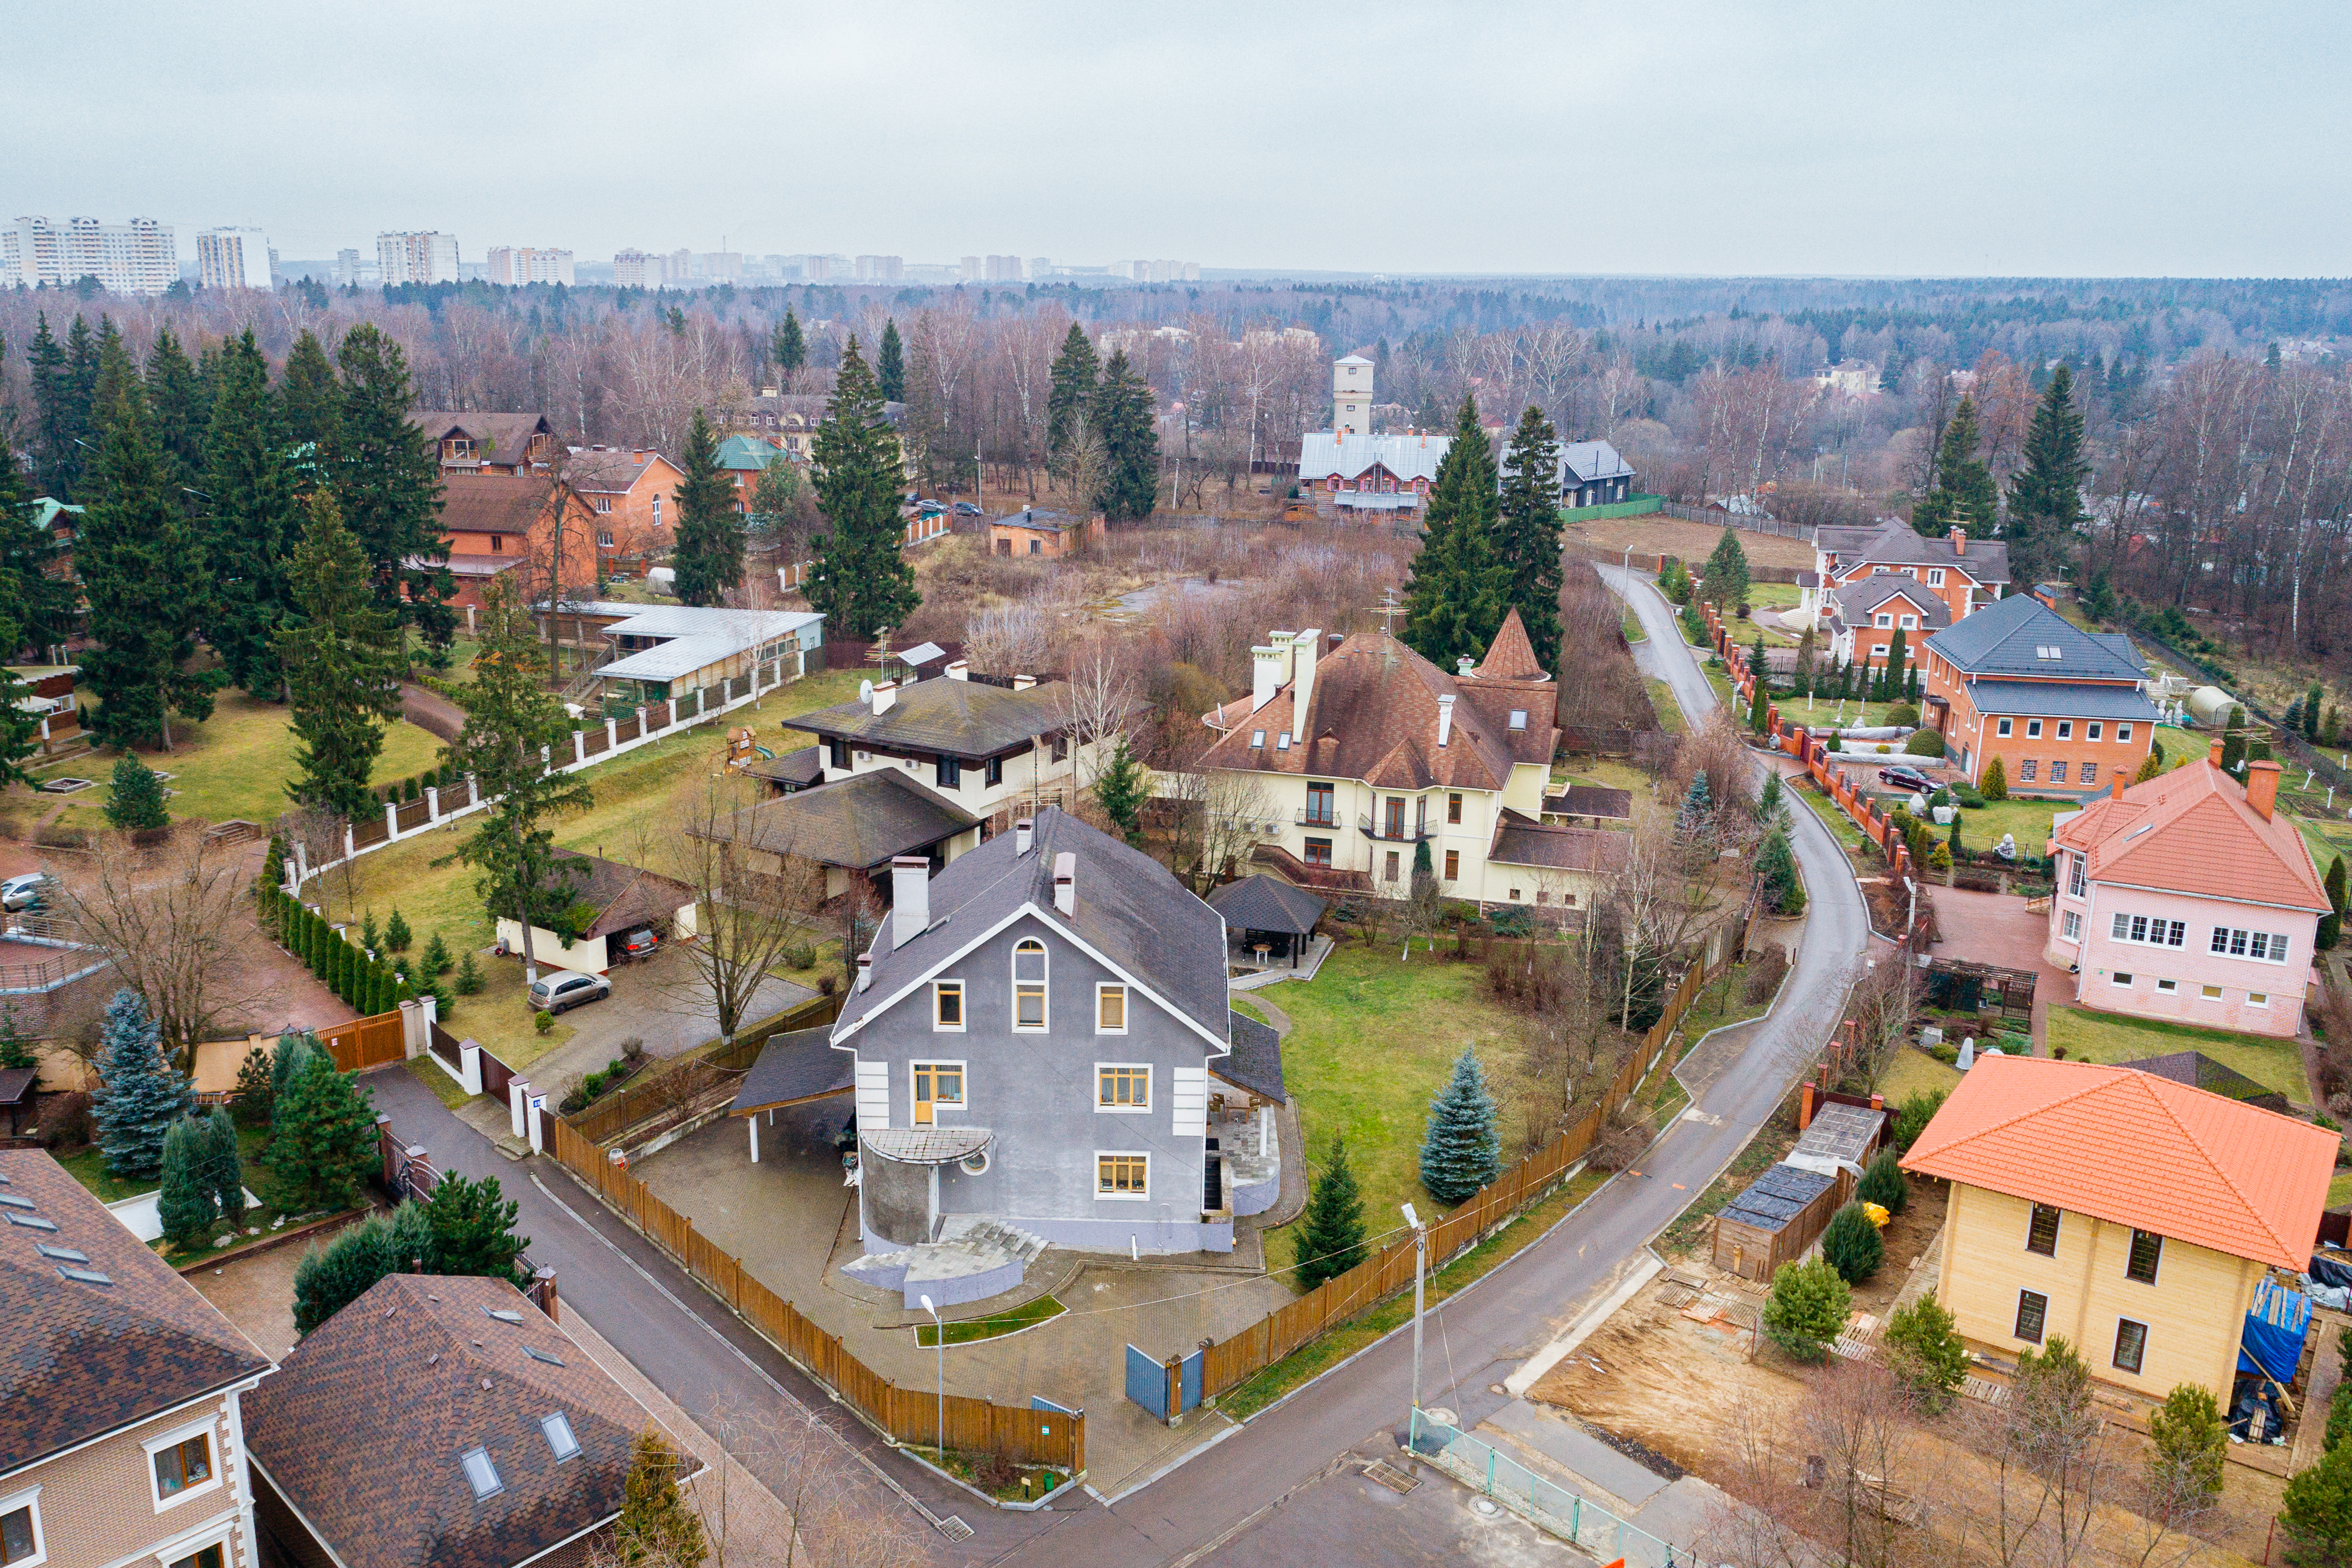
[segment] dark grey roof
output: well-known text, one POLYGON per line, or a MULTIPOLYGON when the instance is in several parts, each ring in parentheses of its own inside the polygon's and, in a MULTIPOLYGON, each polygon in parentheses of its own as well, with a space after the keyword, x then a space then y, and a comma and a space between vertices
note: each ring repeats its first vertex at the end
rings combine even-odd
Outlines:
POLYGON ((1328 905, 1308 890, 1267 876, 1255 875, 1212 889, 1205 900, 1223 916, 1229 929, 1303 934, 1311 931, 1328 905))
POLYGON ((2124 1062, 2119 1065, 2262 1108, 2287 1113, 2287 1097, 2200 1052, 2187 1051, 2124 1062))
POLYGON ((1947 661, 1971 675, 2106 680, 2138 681, 2145 670, 2135 654, 2128 658, 2107 638, 2078 628, 2031 595, 2013 595, 1975 611, 1933 638, 1928 645, 1947 661))
POLYGON ((1235 1010, 1229 1012, 1231 1051, 1226 1057, 1212 1060, 1210 1068, 1216 1076, 1241 1088, 1280 1103, 1287 1103, 1283 1077, 1279 1033, 1271 1026, 1235 1010))
POLYGON ((1888 1119, 1888 1112, 1832 1101, 1820 1108, 1790 1152, 1790 1159, 1808 1158, 1864 1163, 1879 1142, 1888 1119))
POLYGON ((766 801, 737 812, 732 820, 740 842, 765 852, 799 856, 824 864, 863 870, 885 865, 895 856, 922 851, 976 825, 979 818, 896 769, 877 769, 766 801))
POLYGON ((1964 550, 1957 550, 1949 535, 1927 538, 1899 521, 1889 521, 1870 531, 1822 530, 1816 539, 1817 548, 1837 550, 1842 573, 1865 563, 1951 568, 1958 570, 1980 584, 2007 584, 2011 579, 2006 542, 1997 540, 1969 538, 1964 550), (1835 544, 1824 536, 1838 534, 1835 544))
POLYGON ((38 1068, 0 1068, 0 1106, 32 1103, 34 1089, 38 1079, 38 1068))
POLYGON ((1561 478, 1563 485, 1570 481, 1586 482, 1633 476, 1634 471, 1610 442, 1603 439, 1567 443, 1560 449, 1561 478))
POLYGON ((1630 791, 1601 786, 1570 784, 1559 795, 1546 796, 1542 808, 1545 814, 1592 816, 1597 818, 1631 819, 1633 796, 1630 791))
POLYGON ((1514 813, 1507 812, 1490 849, 1489 859, 1493 863, 1564 870, 1613 873, 1622 865, 1631 837, 1622 831, 1531 824, 1514 813))
POLYGON ((939 679, 900 688, 889 710, 877 716, 867 702, 852 701, 784 720, 785 726, 887 750, 984 759, 1066 730, 1070 721, 1063 707, 1066 683, 1051 682, 1019 692, 977 681, 939 679))
POLYGON ((781 753, 772 758, 754 760, 743 770, 751 775, 781 783, 801 785, 814 784, 821 778, 823 768, 823 747, 814 744, 781 753))
MULTIPOLYGON (((918 982, 984 931, 1028 903, 1075 934, 1221 1041, 1229 1035, 1224 924, 1217 914, 1149 856, 1050 806, 1037 816, 1029 853, 1016 854, 1017 836, 1003 833, 950 863, 928 886, 932 926, 902 946, 888 946, 889 921, 885 921, 872 947, 873 974, 869 989, 853 993, 834 1031, 838 1040, 900 989, 918 982), (1053 865, 1065 851, 1076 857, 1075 913, 1063 917, 1054 908, 1053 865)), ((830 786, 770 804, 782 805, 826 793, 830 786)))
POLYGON ((1950 624, 1949 610, 1942 598, 1913 576, 1893 573, 1874 573, 1859 582, 1838 586, 1834 591, 1840 604, 1850 616, 1867 616, 1874 613, 1889 600, 1899 595, 1920 611, 1923 626, 1938 629, 1950 624))
POLYGON ((829 1027, 822 1026, 772 1036, 740 1084, 730 1114, 740 1116, 773 1106, 849 1090, 854 1087, 854 1057, 831 1047, 829 1027))
POLYGON ((1780 1230, 1836 1182, 1834 1177, 1783 1163, 1772 1166, 1746 1189, 1732 1198, 1719 1212, 1722 1219, 1752 1226, 1770 1233, 1780 1230))
POLYGON ((1968 687, 1971 700, 1980 713, 2156 721, 2161 716, 2158 708, 2135 688, 2065 681, 1979 680, 1968 687))

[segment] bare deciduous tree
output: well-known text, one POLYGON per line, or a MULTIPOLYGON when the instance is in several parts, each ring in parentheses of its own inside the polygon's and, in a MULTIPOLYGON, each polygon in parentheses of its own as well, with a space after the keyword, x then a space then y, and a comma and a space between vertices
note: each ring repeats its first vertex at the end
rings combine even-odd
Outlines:
POLYGON ((990 674, 1008 675, 1037 672, 1045 668, 1049 650, 1049 630, 1045 611, 1035 604, 1015 600, 975 611, 965 621, 965 648, 968 660, 977 669, 990 674))
POLYGON ((199 826, 189 825, 157 850, 139 850, 123 836, 107 836, 90 857, 62 871, 61 915, 82 940, 106 952, 123 983, 142 994, 154 1012, 164 1046, 185 1067, 192 1067, 194 1047, 206 1039, 244 1030, 261 989, 248 961, 258 932, 243 896, 248 881, 237 866, 237 851, 209 843, 199 826))
POLYGON ((732 777, 690 779, 677 791, 658 826, 646 832, 640 865, 681 885, 690 893, 696 910, 696 941, 679 945, 687 959, 687 976, 672 982, 681 1005, 709 1007, 723 1038, 730 1042, 786 948, 815 937, 813 912, 824 900, 824 872, 820 864, 796 851, 788 830, 752 814, 766 794, 756 781, 732 777))
POLYGON ((1073 795, 1090 789, 1103 766, 1109 761, 1108 749, 1130 726, 1139 707, 1127 665, 1108 645, 1098 642, 1072 660, 1066 678, 1055 688, 1057 715, 1066 726, 1071 748, 1073 795))

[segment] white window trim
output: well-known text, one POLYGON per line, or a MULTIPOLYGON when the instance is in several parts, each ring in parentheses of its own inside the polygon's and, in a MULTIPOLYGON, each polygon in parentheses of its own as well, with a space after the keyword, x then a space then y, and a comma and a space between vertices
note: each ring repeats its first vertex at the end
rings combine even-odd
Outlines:
POLYGON ((234 1512, 193 1529, 179 1538, 154 1548, 152 1554, 154 1561, 165 1568, 215 1545, 222 1546, 225 1568, 235 1568, 235 1552, 230 1544, 237 1528, 241 1514, 234 1512))
POLYGON ((2027 738, 2042 738, 2043 721, 2037 718, 2028 719, 2027 738))
POLYGON ((2008 738, 2012 735, 2013 719, 2004 717, 1997 720, 1996 731, 1998 737, 2008 738))
POLYGON ((8 1568, 37 1568, 47 1561, 46 1542, 38 1498, 43 1486, 37 1484, 0 1499, 0 1517, 21 1510, 29 1510, 34 1539, 34 1549, 31 1555, 10 1564, 8 1568))
POLYGON ((2062 912, 2061 930, 2061 940, 2074 942, 2080 939, 2082 918, 2078 911, 2066 910, 2062 912))
POLYGON ((1944 569, 1937 568, 1929 570, 1927 581, 1930 587, 1942 587, 1945 584, 1946 578, 1944 569))
POLYGON ((1098 982, 1096 986, 1095 1033, 1098 1036, 1125 1036, 1129 1033, 1133 995, 1132 988, 1122 983, 1098 982), (1107 1028, 1102 1024, 1102 1003, 1105 993, 1116 991, 1121 994, 1122 1003, 1121 1016, 1123 1023, 1117 1028, 1107 1028))
POLYGON ((2055 739, 2063 741, 2073 739, 2073 721, 2060 720, 2055 739))
POLYGON ((2129 742, 2133 738, 2133 724, 2127 721, 2118 721, 2116 740, 2119 742, 2129 742))
POLYGON ((2156 993, 2163 994, 2175 994, 2178 991, 2178 981, 2170 978, 2158 978, 2155 984, 2156 993))
POLYGON ((2086 726, 2086 741, 2096 742, 2104 739, 2104 726, 2101 721, 2088 721, 2086 726))
POLYGON ((1018 1033, 1049 1033, 1051 1028, 1052 994, 1050 980, 1051 952, 1040 940, 1033 937, 1024 937, 1016 941, 1009 955, 1009 968, 1012 989, 1009 997, 1009 1023, 1013 1031, 1018 1033), (1024 1026, 1019 1021, 1020 989, 1025 983, 1019 974, 1019 965, 1024 947, 1034 943, 1043 964, 1043 972, 1037 983, 1044 988, 1044 1021, 1035 1026, 1024 1026))
POLYGON ((934 1032, 968 1032, 970 1011, 970 999, 968 991, 961 980, 942 980, 932 983, 933 1001, 932 1013, 934 1032), (940 997, 941 993, 951 988, 958 994, 960 1004, 959 1013, 963 1022, 948 1024, 940 1021, 940 997))
POLYGON ((1097 1150, 1097 1187, 1094 1194, 1097 1201, 1125 1201, 1150 1202, 1151 1157, 1149 1151, 1116 1150, 1097 1150), (1136 1193, 1110 1193, 1102 1191, 1100 1184, 1100 1162, 1106 1158, 1141 1159, 1144 1170, 1144 1191, 1136 1193))
POLYGON ((1149 1062, 1098 1061, 1094 1064, 1093 1090, 1094 1107, 1097 1114, 1148 1115, 1151 1111, 1154 1089, 1151 1079, 1151 1066, 1149 1062), (1144 1075, 1145 1101, 1139 1105, 1108 1105, 1101 1102, 1101 1074, 1108 1069, 1139 1069, 1144 1075))
POLYGON ((2266 1009, 2270 1006, 2269 993, 2249 991, 2247 996, 2247 1006, 2266 1009))
POLYGON ((185 1424, 142 1443, 146 1458, 145 1473, 155 1511, 159 1514, 222 1488, 224 1465, 215 1414, 208 1412, 204 1418, 185 1424), (166 1500, 161 1493, 152 1460, 163 1448, 173 1447, 201 1434, 206 1438, 210 1456, 210 1477, 206 1481, 184 1488, 166 1500))
POLYGON ((2111 986, 2126 989, 2135 989, 2136 974, 2120 972, 2111 972, 2109 975, 2111 986))
POLYGON ((935 1111, 941 1107, 949 1107, 969 1115, 971 1100, 969 1065, 964 1059, 930 1058, 908 1063, 910 1116, 917 1102, 914 1096, 915 1074, 919 1068, 952 1068, 958 1072, 961 1089, 959 1100, 951 1100, 935 1099, 932 1102, 935 1111))

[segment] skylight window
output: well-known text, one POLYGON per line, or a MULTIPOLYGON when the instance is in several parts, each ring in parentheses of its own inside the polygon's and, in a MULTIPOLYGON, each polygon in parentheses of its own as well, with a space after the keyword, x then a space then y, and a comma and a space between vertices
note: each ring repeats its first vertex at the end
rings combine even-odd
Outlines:
POLYGON ((113 1282, 110 1276, 94 1270, 74 1268, 60 1264, 58 1270, 61 1277, 80 1283, 111 1287, 113 1282))
POLYGON ((540 1426, 556 1459, 560 1462, 575 1456, 582 1450, 571 1427, 566 1415, 559 1411, 541 1417, 540 1426))
POLYGON ((26 1210, 33 1209, 36 1205, 34 1200, 11 1193, 0 1193, 0 1205, 26 1210))
POLYGON ((485 1500, 503 1490, 503 1484, 492 1460, 484 1448, 478 1447, 465 1453, 460 1459, 467 1479, 476 1500, 485 1500))
POLYGON ((88 1255, 79 1250, 55 1246, 46 1243, 37 1243, 37 1249, 40 1255, 52 1259, 75 1263, 86 1263, 89 1261, 88 1255))
POLYGON ((1266 731, 1262 729, 1252 731, 1251 745, 1254 750, 1265 747, 1266 737, 1266 731))
POLYGON ((58 1227, 52 1222, 34 1215, 16 1213, 12 1210, 4 1215, 8 1222, 21 1226, 51 1232, 57 1231, 58 1227))
POLYGON ((485 1314, 496 1320, 509 1324, 519 1324, 523 1321, 519 1310, 509 1309, 495 1309, 484 1308, 485 1314))
POLYGON ((1508 729, 1514 731, 1524 731, 1528 726, 1528 711, 1524 710, 1511 710, 1508 716, 1508 729))
POLYGON ((541 1363, 560 1367, 565 1365, 564 1362, 554 1354, 529 1346, 524 1346, 524 1353, 530 1358, 541 1363))
POLYGON ((1276 742, 1276 750, 1281 751, 1286 751, 1289 749, 1290 742, 1290 733, 1286 731, 1277 733, 1276 742))

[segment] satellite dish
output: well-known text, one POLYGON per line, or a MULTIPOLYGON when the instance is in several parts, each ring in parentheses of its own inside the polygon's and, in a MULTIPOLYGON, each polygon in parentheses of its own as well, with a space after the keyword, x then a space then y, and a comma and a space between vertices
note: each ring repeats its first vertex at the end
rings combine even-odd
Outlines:
POLYGON ((865 679, 860 682, 859 700, 861 703, 870 704, 873 695, 874 684, 871 679, 865 679))

